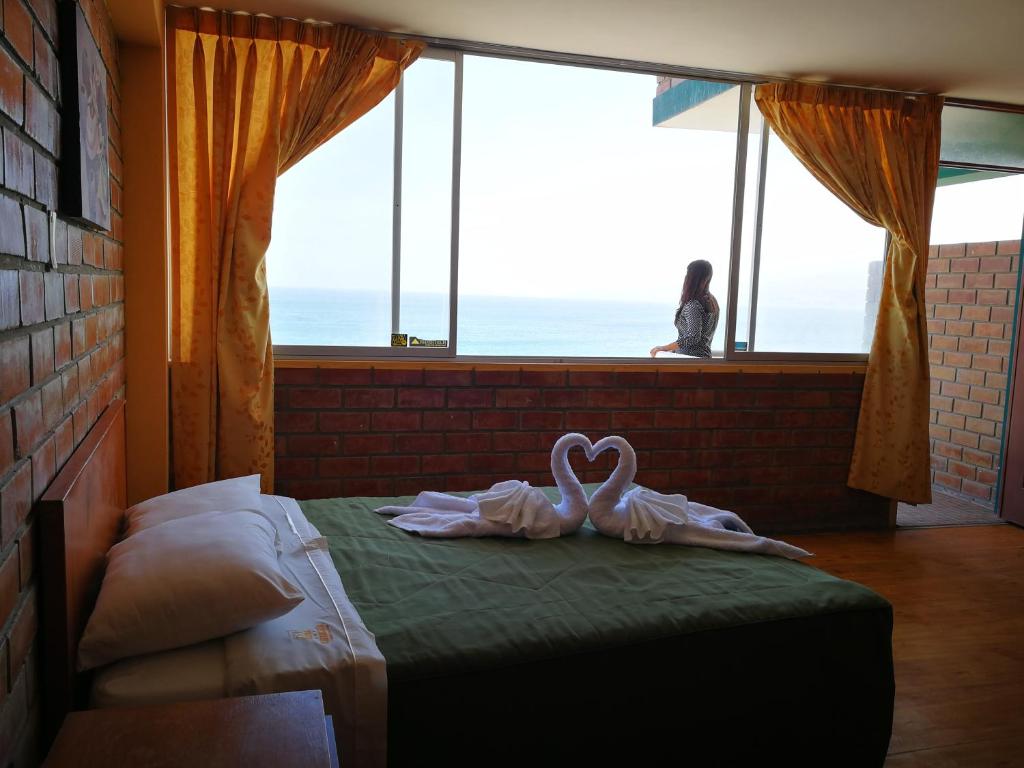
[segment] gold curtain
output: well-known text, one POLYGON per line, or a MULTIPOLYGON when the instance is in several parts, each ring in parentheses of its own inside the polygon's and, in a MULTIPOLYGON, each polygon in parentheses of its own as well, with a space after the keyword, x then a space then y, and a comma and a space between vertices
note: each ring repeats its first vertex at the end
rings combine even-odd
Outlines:
POLYGON ((755 100, 770 127, 818 180, 869 223, 886 228, 891 236, 885 264, 877 322, 869 358, 848 485, 887 497, 914 503, 930 503, 928 340, 924 291, 931 218, 938 169, 942 97, 916 96, 813 85, 789 83, 757 86, 755 100))
POLYGON ((230 476, 261 473, 265 492, 273 489, 273 368, 265 258, 270 239, 276 177, 376 105, 396 87, 402 71, 417 58, 424 45, 365 33, 344 26, 172 7, 168 9, 168 73, 172 271, 172 436, 174 483, 179 488, 230 476))

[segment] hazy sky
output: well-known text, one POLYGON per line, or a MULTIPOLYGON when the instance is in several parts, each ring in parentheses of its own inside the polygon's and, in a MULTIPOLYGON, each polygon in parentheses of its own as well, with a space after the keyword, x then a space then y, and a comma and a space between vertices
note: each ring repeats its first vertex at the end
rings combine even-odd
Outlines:
MULTIPOLYGON (((713 289, 724 302, 730 235, 735 137, 733 133, 651 127, 656 80, 651 76, 466 56, 464 74, 459 291, 466 294, 624 299, 676 305, 686 263, 704 257, 716 266, 713 289)), ((268 273, 271 286, 387 291, 391 280, 394 96, 282 176, 277 187, 268 273)), ((776 139, 769 151, 760 289, 762 305, 863 308, 869 262, 883 258, 884 232, 867 225, 815 181, 776 139)), ((448 292, 453 63, 422 59, 406 72, 402 256, 402 284, 407 290, 448 292)), ((1024 203, 1024 175, 938 189, 932 239, 936 243, 1020 238, 1024 203)), ((748 201, 752 199, 754 176, 749 173, 748 201)), ((757 144, 751 140, 751 172, 757 144)))

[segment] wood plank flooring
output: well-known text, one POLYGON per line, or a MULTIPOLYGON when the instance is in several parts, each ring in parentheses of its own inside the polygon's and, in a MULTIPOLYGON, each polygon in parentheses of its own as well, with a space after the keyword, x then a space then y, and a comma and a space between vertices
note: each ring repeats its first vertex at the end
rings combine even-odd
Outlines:
POLYGON ((862 583, 888 598, 895 608, 894 646, 896 686, 894 727, 886 766, 893 768, 1016 768, 1024 766, 1024 530, 1011 525, 982 526, 793 536, 786 539, 817 554, 810 563, 838 576, 862 583))

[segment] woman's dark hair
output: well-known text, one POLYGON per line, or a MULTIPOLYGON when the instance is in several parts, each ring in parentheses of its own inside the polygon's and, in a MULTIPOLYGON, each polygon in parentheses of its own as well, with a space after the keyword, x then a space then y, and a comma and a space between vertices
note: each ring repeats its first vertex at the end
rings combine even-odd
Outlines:
POLYGON ((680 297, 680 301, 676 313, 677 319, 686 303, 693 299, 699 300, 706 310, 711 310, 712 300, 708 288, 713 272, 712 264, 706 260, 695 260, 688 265, 680 297))

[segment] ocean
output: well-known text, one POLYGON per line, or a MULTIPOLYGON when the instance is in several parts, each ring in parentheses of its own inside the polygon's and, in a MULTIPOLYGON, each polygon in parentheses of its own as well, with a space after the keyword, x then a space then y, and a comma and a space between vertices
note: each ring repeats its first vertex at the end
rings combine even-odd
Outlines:
MULTIPOLYGON (((675 306, 635 302, 491 296, 461 296, 458 309, 458 354, 469 356, 576 357, 648 357, 650 348, 676 340, 673 322, 675 306)), ((271 287, 271 326, 274 345, 351 346, 388 346, 390 342, 390 309, 386 293, 271 287)), ((757 351, 800 352, 865 352, 864 309, 785 307, 759 307, 757 351)), ((447 298, 441 294, 403 294, 401 332, 425 339, 448 339, 447 298)), ((724 307, 713 347, 720 350, 724 347, 724 307)))

